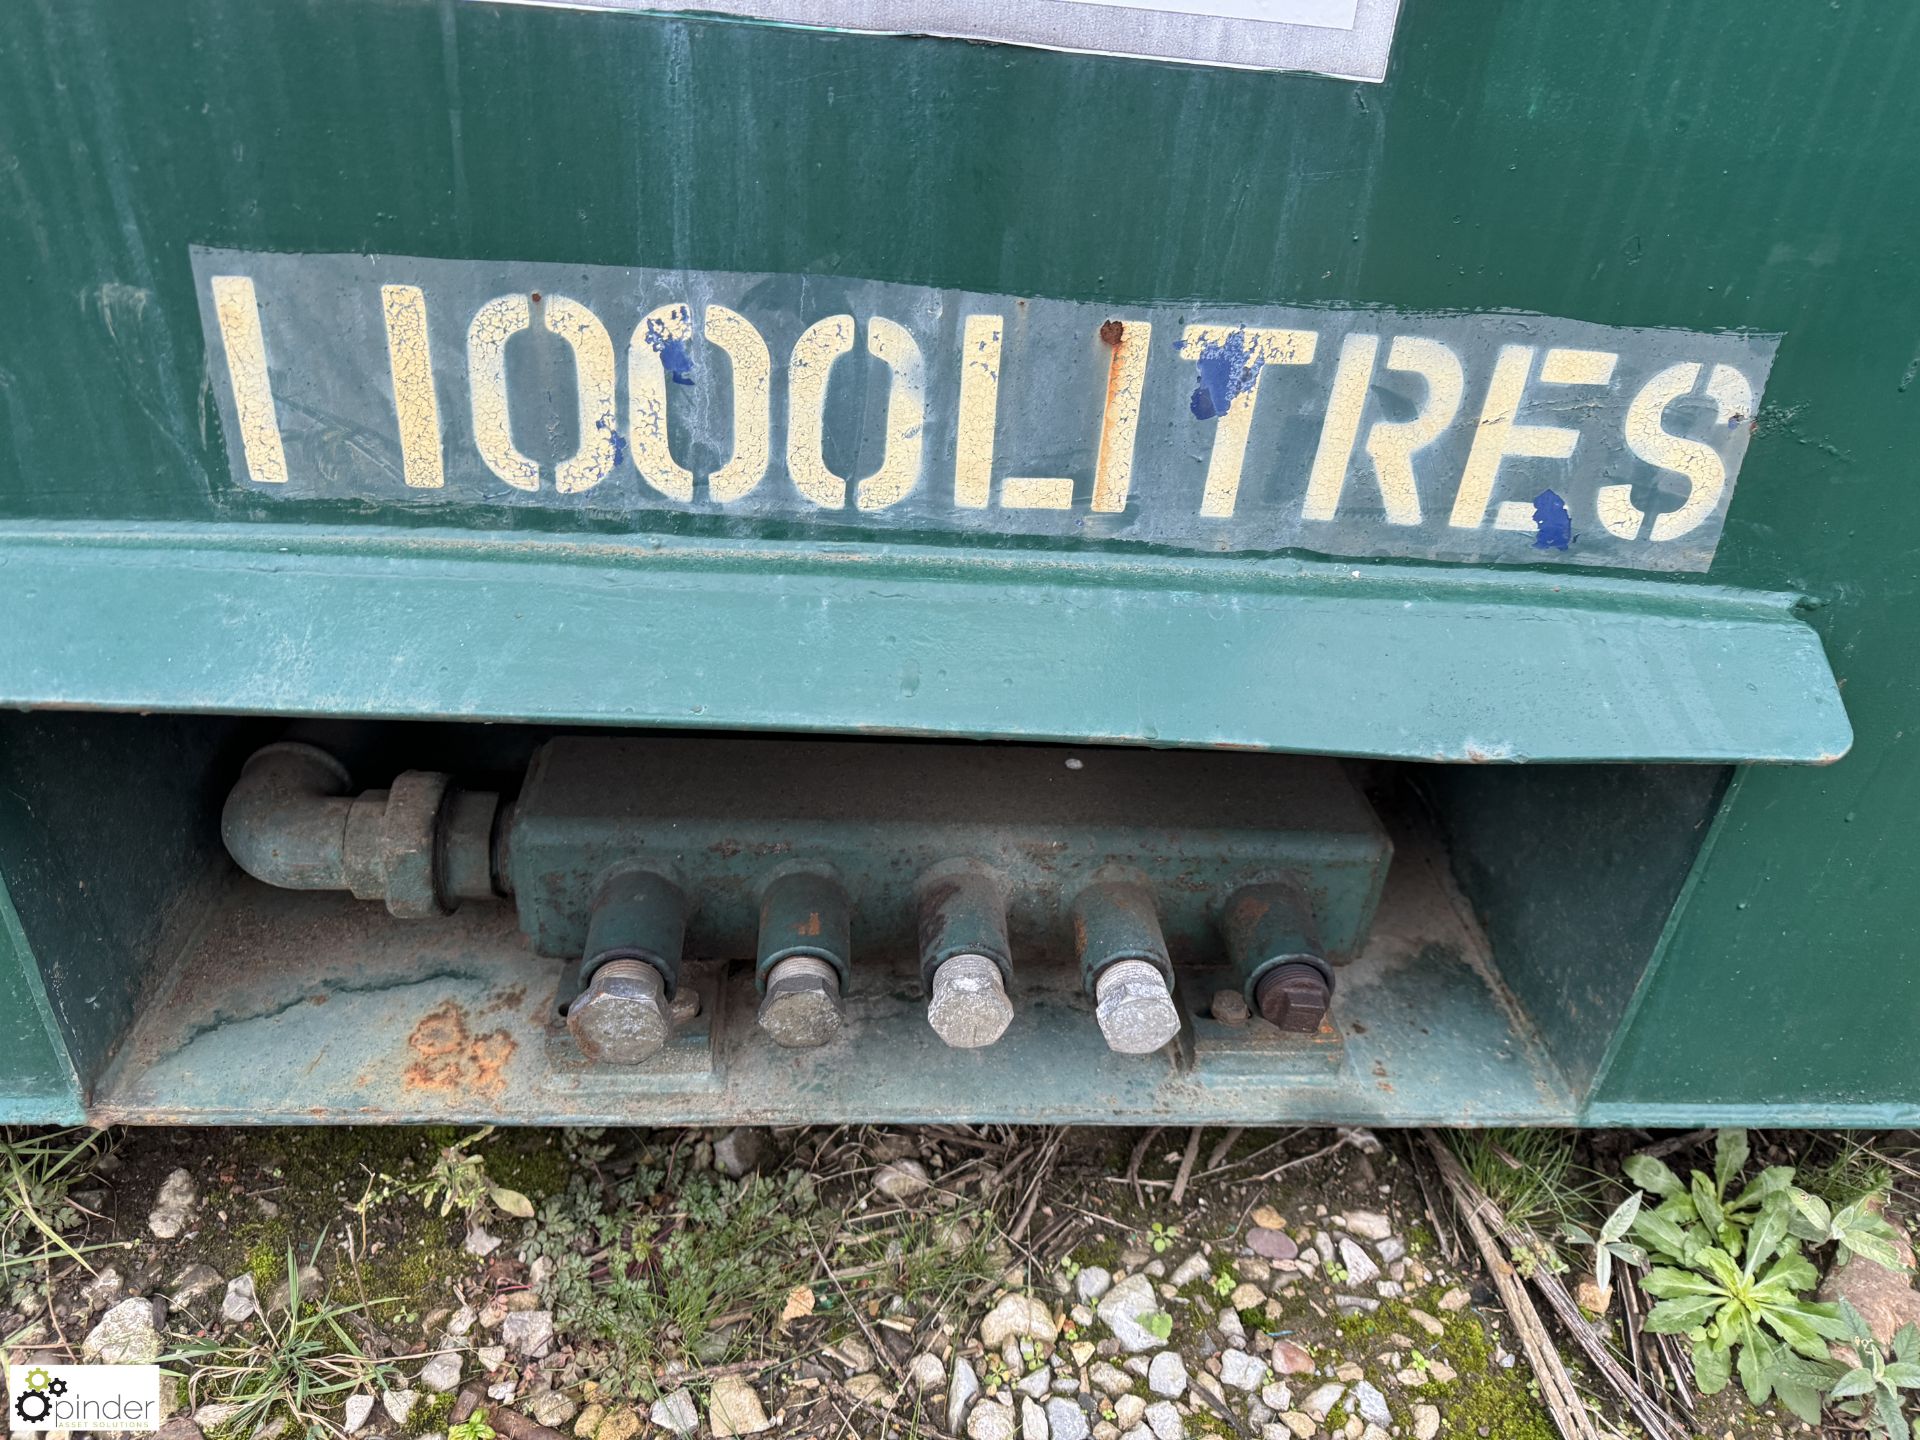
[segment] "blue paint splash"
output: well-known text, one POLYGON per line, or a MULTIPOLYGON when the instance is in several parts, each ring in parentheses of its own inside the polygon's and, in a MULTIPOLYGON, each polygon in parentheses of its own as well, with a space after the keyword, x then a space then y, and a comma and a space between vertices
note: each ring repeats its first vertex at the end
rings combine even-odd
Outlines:
POLYGON ((1220 341, 1203 341, 1196 360, 1198 383, 1191 398, 1190 411, 1196 419, 1209 420, 1224 414, 1234 399, 1253 388, 1264 362, 1244 330, 1236 329, 1220 341))
POLYGON ((1567 551, 1574 538, 1570 513, 1563 499, 1551 489, 1546 489, 1534 498, 1533 517, 1537 532, 1532 549, 1567 551))
POLYGON ((625 463, 628 447, 625 439, 617 427, 609 423, 604 417, 597 421, 597 427, 609 437, 613 453, 613 467, 618 468, 625 463))
MULTIPOLYGON (((646 325, 645 339, 660 358, 663 368, 674 383, 686 386, 694 385, 693 363, 685 342, 671 335, 661 321, 651 318, 646 325)), ((690 323, 690 315, 686 306, 680 306, 673 317, 683 325, 690 323)))

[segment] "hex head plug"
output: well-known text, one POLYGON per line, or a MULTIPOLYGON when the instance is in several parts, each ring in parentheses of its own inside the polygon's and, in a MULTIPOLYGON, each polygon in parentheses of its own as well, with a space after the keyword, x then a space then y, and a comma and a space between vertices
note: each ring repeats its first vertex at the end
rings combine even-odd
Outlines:
POLYGON ((687 896, 671 878, 646 867, 618 868, 603 880, 592 910, 582 968, 587 985, 566 1009, 566 1025, 583 1055, 593 1062, 629 1066, 644 1063, 671 1042, 675 1028, 674 994, 677 989, 688 908, 687 896))
POLYGON ((1319 965, 1303 960, 1277 965, 1262 975, 1256 987, 1256 1007, 1263 1018, 1283 1031, 1298 1033, 1316 1033, 1330 1008, 1332 986, 1327 974, 1319 965))
POLYGON ((814 1048, 827 1044, 839 1033, 844 1019, 842 992, 849 964, 850 900, 829 866, 802 863, 776 873, 766 885, 761 898, 757 968, 763 995, 757 1018, 761 1030, 776 1044, 789 1049, 814 1048))
POLYGON ((567 1008, 567 1027, 585 1058, 597 1063, 628 1066, 640 1064, 658 1053, 673 1036, 674 1020, 660 971, 643 959, 608 960, 595 970, 587 987, 567 1008))
POLYGON ((1162 1048, 1180 1032, 1180 1017, 1164 977, 1155 965, 1143 960, 1121 960, 1102 969, 1096 982, 1096 1020, 1110 1050, 1127 1055, 1149 1054, 1162 1048))
POLYGON ((1083 982, 1095 1003, 1096 1020, 1110 1050, 1128 1055, 1151 1054, 1177 1036, 1182 1022, 1171 992, 1172 969, 1151 888, 1144 875, 1123 871, 1110 873, 1084 888, 1074 899, 1071 912, 1083 982))
POLYGON ((943 961, 935 970, 927 1010, 929 1025, 952 1048, 983 1048, 996 1042, 1009 1027, 1015 1013, 998 963, 988 955, 960 954, 943 961))
POLYGON ((1015 1012, 1006 984, 1011 967, 1004 894, 997 878, 972 861, 945 862, 923 877, 920 889, 919 929, 922 977, 928 993, 928 1025, 948 1046, 965 1049, 993 1045, 1010 1026, 1015 1012))
POLYGON ((765 991, 756 1021, 769 1038, 785 1049, 816 1048, 826 1044, 839 1032, 844 1016, 839 973, 831 964, 814 956, 793 956, 777 962, 768 972, 765 991))

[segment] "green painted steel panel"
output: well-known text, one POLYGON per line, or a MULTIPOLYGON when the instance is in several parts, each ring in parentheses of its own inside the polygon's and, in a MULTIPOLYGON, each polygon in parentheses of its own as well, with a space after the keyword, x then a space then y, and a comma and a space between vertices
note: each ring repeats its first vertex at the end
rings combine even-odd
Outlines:
POLYGON ((1134 556, 1119 564, 1019 551, 989 560, 923 547, 803 549, 796 546, 481 540, 433 532, 375 541, 352 531, 249 526, 212 536, 197 528, 106 530, 0 528, 15 627, 0 643, 0 701, 125 709, 630 723, 1208 745, 1433 760, 1833 760, 1852 736, 1817 637, 1795 617, 1790 598, 1600 579, 1279 561, 1257 565, 1134 556))
MULTIPOLYGON (((445 697, 424 646, 399 684, 375 647, 405 623, 378 606, 411 586, 439 586, 436 617, 500 596, 470 570, 399 582, 417 517, 346 500, 267 507, 230 485, 186 254, 189 245, 807 273, 1127 304, 1183 299, 1538 312, 1606 324, 1766 331, 1784 336, 1713 568, 1692 590, 1711 635, 1729 588, 1809 596, 1752 627, 1771 644, 1810 623, 1843 685, 1854 753, 1829 770, 1748 769, 1730 793, 1586 1113, 1597 1120, 1730 1114, 1757 1103, 1798 1119, 1911 1115, 1920 1099, 1909 1050, 1920 1016, 1913 812, 1920 807, 1911 635, 1920 610, 1909 537, 1920 435, 1920 300, 1911 245, 1920 225, 1920 8, 1866 3, 1770 8, 1719 0, 1630 11, 1567 0, 1407 1, 1384 84, 1212 71, 933 40, 806 33, 748 24, 438 0, 38 0, 0 18, 0 512, 12 522, 0 578, 10 610, 0 663, 14 697, 121 705, 285 702, 277 708, 395 714, 400 691, 445 697), (358 649, 358 672, 301 669, 310 651, 248 652, 271 638, 358 649), (259 523, 345 526, 324 566, 259 523), (101 544, 71 522, 136 525, 133 544, 101 544), (249 527, 240 535, 143 539, 174 525, 249 527)), ((1163 739, 1240 739, 1286 692, 1264 685, 1235 698, 1201 617, 1248 610, 1229 597, 1296 562, 1253 559, 1250 581, 1180 582, 1136 619, 1187 711, 1163 739)), ((566 642, 631 572, 569 561, 576 580, 543 614, 566 642)), ((960 731, 1067 735, 1066 697, 970 710, 960 731)), ((903 669, 890 655, 839 674, 894 729, 903 669)), ((429 518, 506 542, 555 519, 470 506, 429 518)), ((1267 645, 1333 604, 1228 631, 1234 663, 1259 665, 1267 645)), ((1517 684, 1494 699, 1584 735, 1581 708, 1517 684)), ((1404 613, 1472 611, 1434 586, 1364 567, 1368 584, 1413 586, 1404 613)), ((751 565, 713 586, 751 612, 758 589, 813 582, 751 565)), ((1086 599, 1128 594, 1135 562, 1108 557, 1086 599)), ((567 533, 624 538, 630 516, 569 517, 567 533)), ((855 633, 886 656, 886 588, 855 633)), ((974 570, 976 631, 996 613, 993 570, 974 570)), ((1563 666, 1567 638, 1507 654, 1563 666)), ((688 519, 665 526, 698 548, 724 537, 688 519)), ((1607 645, 1606 605, 1568 608, 1607 645)), ((1588 594, 1548 567, 1518 582, 1588 594)), ((1527 742, 1540 757, 1600 754, 1590 736, 1571 750, 1527 742)), ((1282 743, 1346 750, 1319 726, 1282 743)), ((635 695, 635 718, 663 719, 667 703, 635 695)), ((550 578, 544 561, 483 571, 550 578)), ((1485 572, 1455 571, 1469 597, 1485 572)))

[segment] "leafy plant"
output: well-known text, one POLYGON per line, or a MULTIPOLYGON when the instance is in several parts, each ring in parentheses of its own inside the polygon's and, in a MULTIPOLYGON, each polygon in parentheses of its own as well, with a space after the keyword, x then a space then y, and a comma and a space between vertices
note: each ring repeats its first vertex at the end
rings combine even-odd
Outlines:
POLYGON ((1903 1412, 1900 1390, 1920 1390, 1920 1329, 1909 1321, 1892 1338, 1890 1363, 1867 1322, 1849 1302, 1842 1300, 1839 1307, 1852 1345, 1861 1363, 1842 1374, 1827 1393, 1841 1413, 1866 1423, 1872 1434, 1891 1440, 1911 1440, 1911 1428, 1903 1412))
POLYGON ((67 1237, 83 1223, 84 1215, 69 1197, 72 1189, 90 1174, 112 1143, 106 1132, 79 1127, 38 1134, 6 1127, 0 1131, 0 1275, 32 1269, 58 1257, 92 1268, 83 1256, 102 1249, 121 1248, 121 1243, 76 1245, 67 1237))
POLYGON ((1861 1256, 1888 1269, 1899 1270, 1905 1268, 1897 1246, 1898 1232, 1885 1218, 1870 1207, 1870 1197, 1863 1197, 1834 1210, 1822 1199, 1797 1187, 1788 1190, 1794 1210, 1791 1231, 1796 1237, 1817 1245, 1835 1243, 1847 1254, 1861 1256))
POLYGON ((1816 1367, 1830 1358, 1826 1341, 1847 1333, 1836 1307, 1804 1299, 1819 1277, 1792 1234, 1795 1217, 1791 1167, 1772 1167, 1736 1189, 1750 1154, 1745 1131, 1728 1130, 1717 1135, 1713 1172, 1693 1171, 1684 1184, 1662 1161, 1643 1155, 1629 1158, 1624 1167, 1632 1181, 1662 1198, 1658 1207, 1634 1216, 1630 1230, 1660 1261, 1640 1284, 1657 1302, 1644 1321, 1647 1331, 1688 1336, 1698 1387, 1708 1396, 1723 1390, 1736 1371, 1750 1400, 1758 1406, 1774 1395, 1809 1422, 1817 1420, 1826 1373, 1816 1367))
POLYGON ((1178 1226, 1168 1226, 1160 1222, 1152 1222, 1147 1244, 1156 1255, 1165 1253, 1173 1241, 1178 1238, 1181 1232, 1178 1226))
POLYGON ((237 1406, 225 1423, 236 1433, 248 1434, 280 1413, 310 1434, 342 1433, 331 1415, 334 1401, 351 1392, 385 1385, 393 1367, 369 1357, 344 1323, 345 1317, 386 1301, 348 1305, 314 1304, 302 1291, 299 1269, 290 1245, 285 1256, 289 1299, 283 1312, 263 1313, 257 1334, 192 1344, 165 1357, 164 1364, 184 1363, 192 1368, 188 1391, 195 1405, 210 1402, 237 1406))
POLYGON ((444 1217, 458 1211, 471 1226, 484 1220, 492 1208, 519 1219, 533 1219, 535 1212, 532 1202, 521 1192, 495 1183, 487 1176, 485 1156, 470 1149, 493 1133, 495 1126, 489 1125, 441 1149, 428 1174, 419 1180, 408 1180, 385 1174, 374 1177, 360 1201, 353 1207, 364 1221, 369 1210, 399 1194, 416 1196, 424 1207, 444 1217))
MULTIPOLYGON (((644 1164, 614 1183, 575 1173, 564 1192, 545 1201, 525 1244, 529 1260, 543 1255, 554 1264, 549 1291, 556 1324, 587 1340, 602 1384, 652 1398, 668 1361, 720 1364, 736 1357, 745 1340, 738 1325, 772 1326, 794 1288, 813 1275, 816 1202, 809 1176, 755 1177, 735 1184, 705 1171, 686 1176, 676 1194, 663 1193, 664 1169, 644 1164)), ((833 1309, 824 1289, 815 1303, 818 1311, 833 1309)))
POLYGON ((1618 1206, 1602 1224, 1597 1233, 1591 1233, 1570 1222, 1563 1224, 1563 1232, 1571 1239, 1593 1249, 1592 1271, 1595 1285, 1604 1292, 1611 1284, 1613 1263, 1617 1260, 1638 1268, 1646 1268, 1649 1256, 1644 1248, 1625 1240, 1639 1214, 1644 1198, 1637 1190, 1618 1206))
POLYGON ((1162 1311, 1144 1313, 1140 1318, 1141 1327, 1164 1342, 1170 1338, 1173 1326, 1173 1318, 1170 1313, 1162 1311))
POLYGON ((467 1420, 450 1425, 447 1430, 447 1440, 497 1440, 497 1434, 488 1421, 486 1411, 477 1409, 467 1420))

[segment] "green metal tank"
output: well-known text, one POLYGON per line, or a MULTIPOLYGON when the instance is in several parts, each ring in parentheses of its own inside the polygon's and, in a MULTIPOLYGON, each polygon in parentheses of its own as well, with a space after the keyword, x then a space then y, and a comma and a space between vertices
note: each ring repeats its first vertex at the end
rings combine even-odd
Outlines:
POLYGON ((1913 455, 1920 446, 1920 9, 1850 0, 1769 10, 1727 0, 1621 8, 1552 0, 726 1, 689 15, 650 0, 31 0, 0 17, 0 1120, 120 1122, 442 1120, 605 1123, 858 1120, 1909 1125, 1920 1119, 1916 679, 1913 455))

